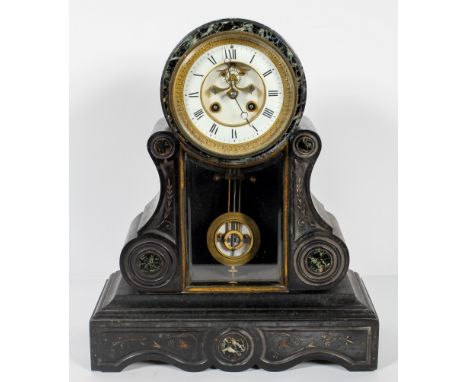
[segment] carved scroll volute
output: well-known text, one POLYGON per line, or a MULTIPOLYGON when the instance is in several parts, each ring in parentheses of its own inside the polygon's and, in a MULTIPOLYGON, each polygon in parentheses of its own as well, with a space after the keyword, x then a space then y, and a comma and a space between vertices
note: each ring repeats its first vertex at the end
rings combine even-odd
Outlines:
POLYGON ((178 187, 177 186, 178 163, 177 159, 178 143, 173 134, 173 133, 166 131, 154 133, 148 141, 148 150, 157 168, 160 179, 160 199, 155 214, 149 225, 145 230, 158 231, 162 234, 170 236, 176 242, 177 223, 176 220, 177 213, 176 204, 178 187))
POLYGON ((313 230, 326 230, 331 231, 331 227, 326 223, 315 209, 311 199, 310 188, 310 179, 312 170, 321 150, 321 141, 318 135, 314 132, 310 130, 297 130, 291 140, 291 150, 292 172, 293 178, 292 182, 293 186, 291 195, 293 204, 293 236, 294 240, 298 240, 302 236, 313 230))
POLYGON ((156 166, 160 179, 160 194, 155 197, 135 219, 130 228, 125 245, 122 251, 120 259, 120 266, 122 274, 126 281, 137 290, 152 292, 179 291, 181 287, 180 272, 180 262, 178 258, 177 240, 179 235, 177 222, 178 216, 178 170, 179 162, 177 157, 178 149, 178 143, 174 135, 163 126, 149 137, 147 146, 149 153, 156 166))
POLYGON ((296 131, 290 141, 290 155, 292 175, 290 194, 290 235, 291 239, 290 248, 291 254, 289 262, 289 290, 309 290, 330 288, 341 280, 347 273, 349 262, 349 257, 347 248, 343 240, 337 235, 340 231, 335 220, 311 194, 310 189, 310 179, 312 170, 321 149, 321 142, 319 137, 312 127, 305 124, 306 129, 296 131))

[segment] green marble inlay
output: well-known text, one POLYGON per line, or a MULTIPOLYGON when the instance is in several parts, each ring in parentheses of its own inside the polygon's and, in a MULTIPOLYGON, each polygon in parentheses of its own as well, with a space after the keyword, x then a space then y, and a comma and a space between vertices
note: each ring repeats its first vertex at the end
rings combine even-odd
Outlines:
POLYGON ((306 255, 305 259, 305 263, 306 267, 310 272, 314 273, 318 273, 320 274, 325 272, 331 267, 332 263, 332 257, 330 253, 326 249, 319 247, 312 249, 312 251, 306 255))
POLYGON ((144 273, 154 273, 158 272, 161 268, 162 263, 161 258, 159 255, 152 253, 144 253, 140 255, 139 255, 137 259, 136 264, 140 271, 144 273))

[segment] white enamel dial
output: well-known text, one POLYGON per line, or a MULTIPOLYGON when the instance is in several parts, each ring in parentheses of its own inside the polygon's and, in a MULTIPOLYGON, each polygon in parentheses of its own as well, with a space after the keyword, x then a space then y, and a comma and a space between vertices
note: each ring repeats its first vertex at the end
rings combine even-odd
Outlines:
POLYGON ((184 103, 187 114, 195 128, 202 134, 212 140, 225 144, 239 144, 255 140, 269 131, 274 125, 283 107, 284 93, 283 81, 278 69, 268 56, 255 47, 241 44, 223 44, 208 50, 197 58, 188 70, 183 86, 184 103))
POLYGON ((188 145, 216 157, 230 159, 243 158, 263 152, 284 147, 284 136, 291 126, 292 120, 297 110, 297 99, 298 89, 292 62, 280 51, 261 36, 240 31, 228 31, 215 33, 199 41, 178 57, 170 79, 170 89, 163 103, 168 102, 176 130, 188 145))

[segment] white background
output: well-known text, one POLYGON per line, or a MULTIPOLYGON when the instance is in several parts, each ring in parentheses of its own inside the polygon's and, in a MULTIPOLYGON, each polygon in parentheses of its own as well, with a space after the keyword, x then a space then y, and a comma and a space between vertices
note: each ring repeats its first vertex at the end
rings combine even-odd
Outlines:
MULTIPOLYGON (((312 191, 338 219, 350 250, 351 267, 363 275, 380 316, 381 323, 380 368, 376 373, 350 373, 338 366, 310 364, 297 366, 290 374, 295 380, 311 376, 333 380, 348 378, 363 380, 396 379, 397 344, 396 331, 397 215, 396 1, 242 1, 231 2, 207 1, 160 1, 72 0, 70 12, 70 254, 70 309, 71 373, 73 381, 98 380, 151 380, 155 378, 184 379, 189 376, 169 366, 135 365, 116 375, 90 372, 87 323, 105 279, 118 268, 119 254, 130 222, 159 189, 159 178, 146 149, 146 141, 156 120, 162 116, 159 97, 159 81, 164 64, 174 46, 191 30, 206 22, 225 17, 238 17, 256 20, 269 26, 285 37, 301 59, 307 77, 308 97, 305 114, 314 122, 322 139, 323 149, 312 175, 312 191)), ((189 377, 201 381, 239 378, 234 375, 212 370, 189 377)), ((285 373, 275 374, 252 370, 243 375, 244 380, 284 379, 285 373)))
POLYGON ((205 22, 224 17, 250 18, 270 26, 286 39, 301 59, 307 78, 308 96, 305 114, 313 121, 323 141, 323 149, 312 175, 312 192, 338 218, 351 255, 350 267, 365 275, 395 275, 397 271, 397 213, 396 0, 261 1, 243 0, 232 2, 207 1, 101 0, 75 0, 71 2, 70 68, 70 275, 72 279, 85 277, 103 279, 118 268, 119 254, 130 222, 159 189, 159 178, 146 149, 146 141, 156 120, 162 116, 159 95, 159 81, 165 61, 176 44, 190 31, 205 22))
MULTIPOLYGON (((112 375, 87 372, 89 365, 86 321, 100 287, 80 290, 70 283, 71 310, 68 315, 68 170, 68 104, 69 92, 68 53, 68 6, 63 0, 0 2, 0 82, 0 145, 1 195, 0 199, 3 267, 0 285, 3 305, 9 313, 0 315, 0 323, 3 327, 0 354, 3 362, 0 376, 9 381, 42 380, 64 382, 68 374, 68 316, 74 321, 70 323, 71 370, 74 381, 95 380, 136 380, 137 367, 129 374, 112 375), (76 304, 76 294, 87 304, 76 304), (18 264, 24 265, 18 274, 18 264)), ((466 281, 467 258, 465 248, 468 183, 466 179, 468 114, 465 109, 468 102, 468 52, 465 48, 468 29, 466 21, 468 6, 464 0, 406 0, 398 6, 399 52, 398 66, 399 70, 399 252, 401 260, 399 267, 399 380, 404 381, 460 381, 465 375, 467 331, 457 330, 466 324, 466 281), (453 266, 441 273, 433 264, 439 264, 443 254, 453 266)), ((320 379, 317 372, 322 366, 304 365, 301 379, 296 371, 264 375, 262 379, 331 380, 329 366, 325 367, 320 379)), ((382 374, 390 374, 380 368, 376 373, 365 374, 342 373, 340 380, 384 380, 382 374)), ((148 380, 165 380, 162 369, 149 366, 148 380)), ((216 380, 247 379, 247 375, 212 374, 216 380)), ((207 374, 182 374, 179 379, 203 379, 207 374)), ((375 296, 375 288, 366 280, 375 302, 386 301, 375 296)), ((381 322, 388 315, 377 305, 381 322)), ((395 298, 392 288, 383 288, 389 292, 388 299, 395 298)), ((251 373, 260 382, 260 373, 251 373)), ((380 349, 389 348, 383 340, 380 349)), ((395 341, 397 332, 389 330, 395 341)))

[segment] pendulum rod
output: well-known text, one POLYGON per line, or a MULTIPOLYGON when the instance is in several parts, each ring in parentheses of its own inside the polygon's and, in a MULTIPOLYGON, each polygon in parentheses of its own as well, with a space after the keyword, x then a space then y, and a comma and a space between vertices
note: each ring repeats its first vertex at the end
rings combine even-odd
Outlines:
POLYGON ((241 180, 239 175, 237 171, 233 171, 231 170, 228 174, 228 212, 240 212, 241 202, 241 180))
MULTIPOLYGON (((227 174, 228 184, 228 203, 227 212, 240 212, 241 208, 241 180, 240 173, 238 169, 230 169, 227 174)), ((232 221, 230 222, 226 222, 226 232, 233 231, 240 231, 240 223, 236 221, 232 221)), ((237 284, 235 277, 237 270, 235 266, 231 265, 228 271, 231 273, 231 280, 228 282, 231 284, 237 284)), ((231 243, 232 248, 232 253, 234 253, 234 243, 231 243)))
MULTIPOLYGON (((227 212, 241 212, 241 180, 240 173, 238 169, 230 169, 227 174, 228 182, 228 203, 227 212)), ((226 230, 239 230, 239 222, 231 222, 230 225, 226 225, 226 230)))

